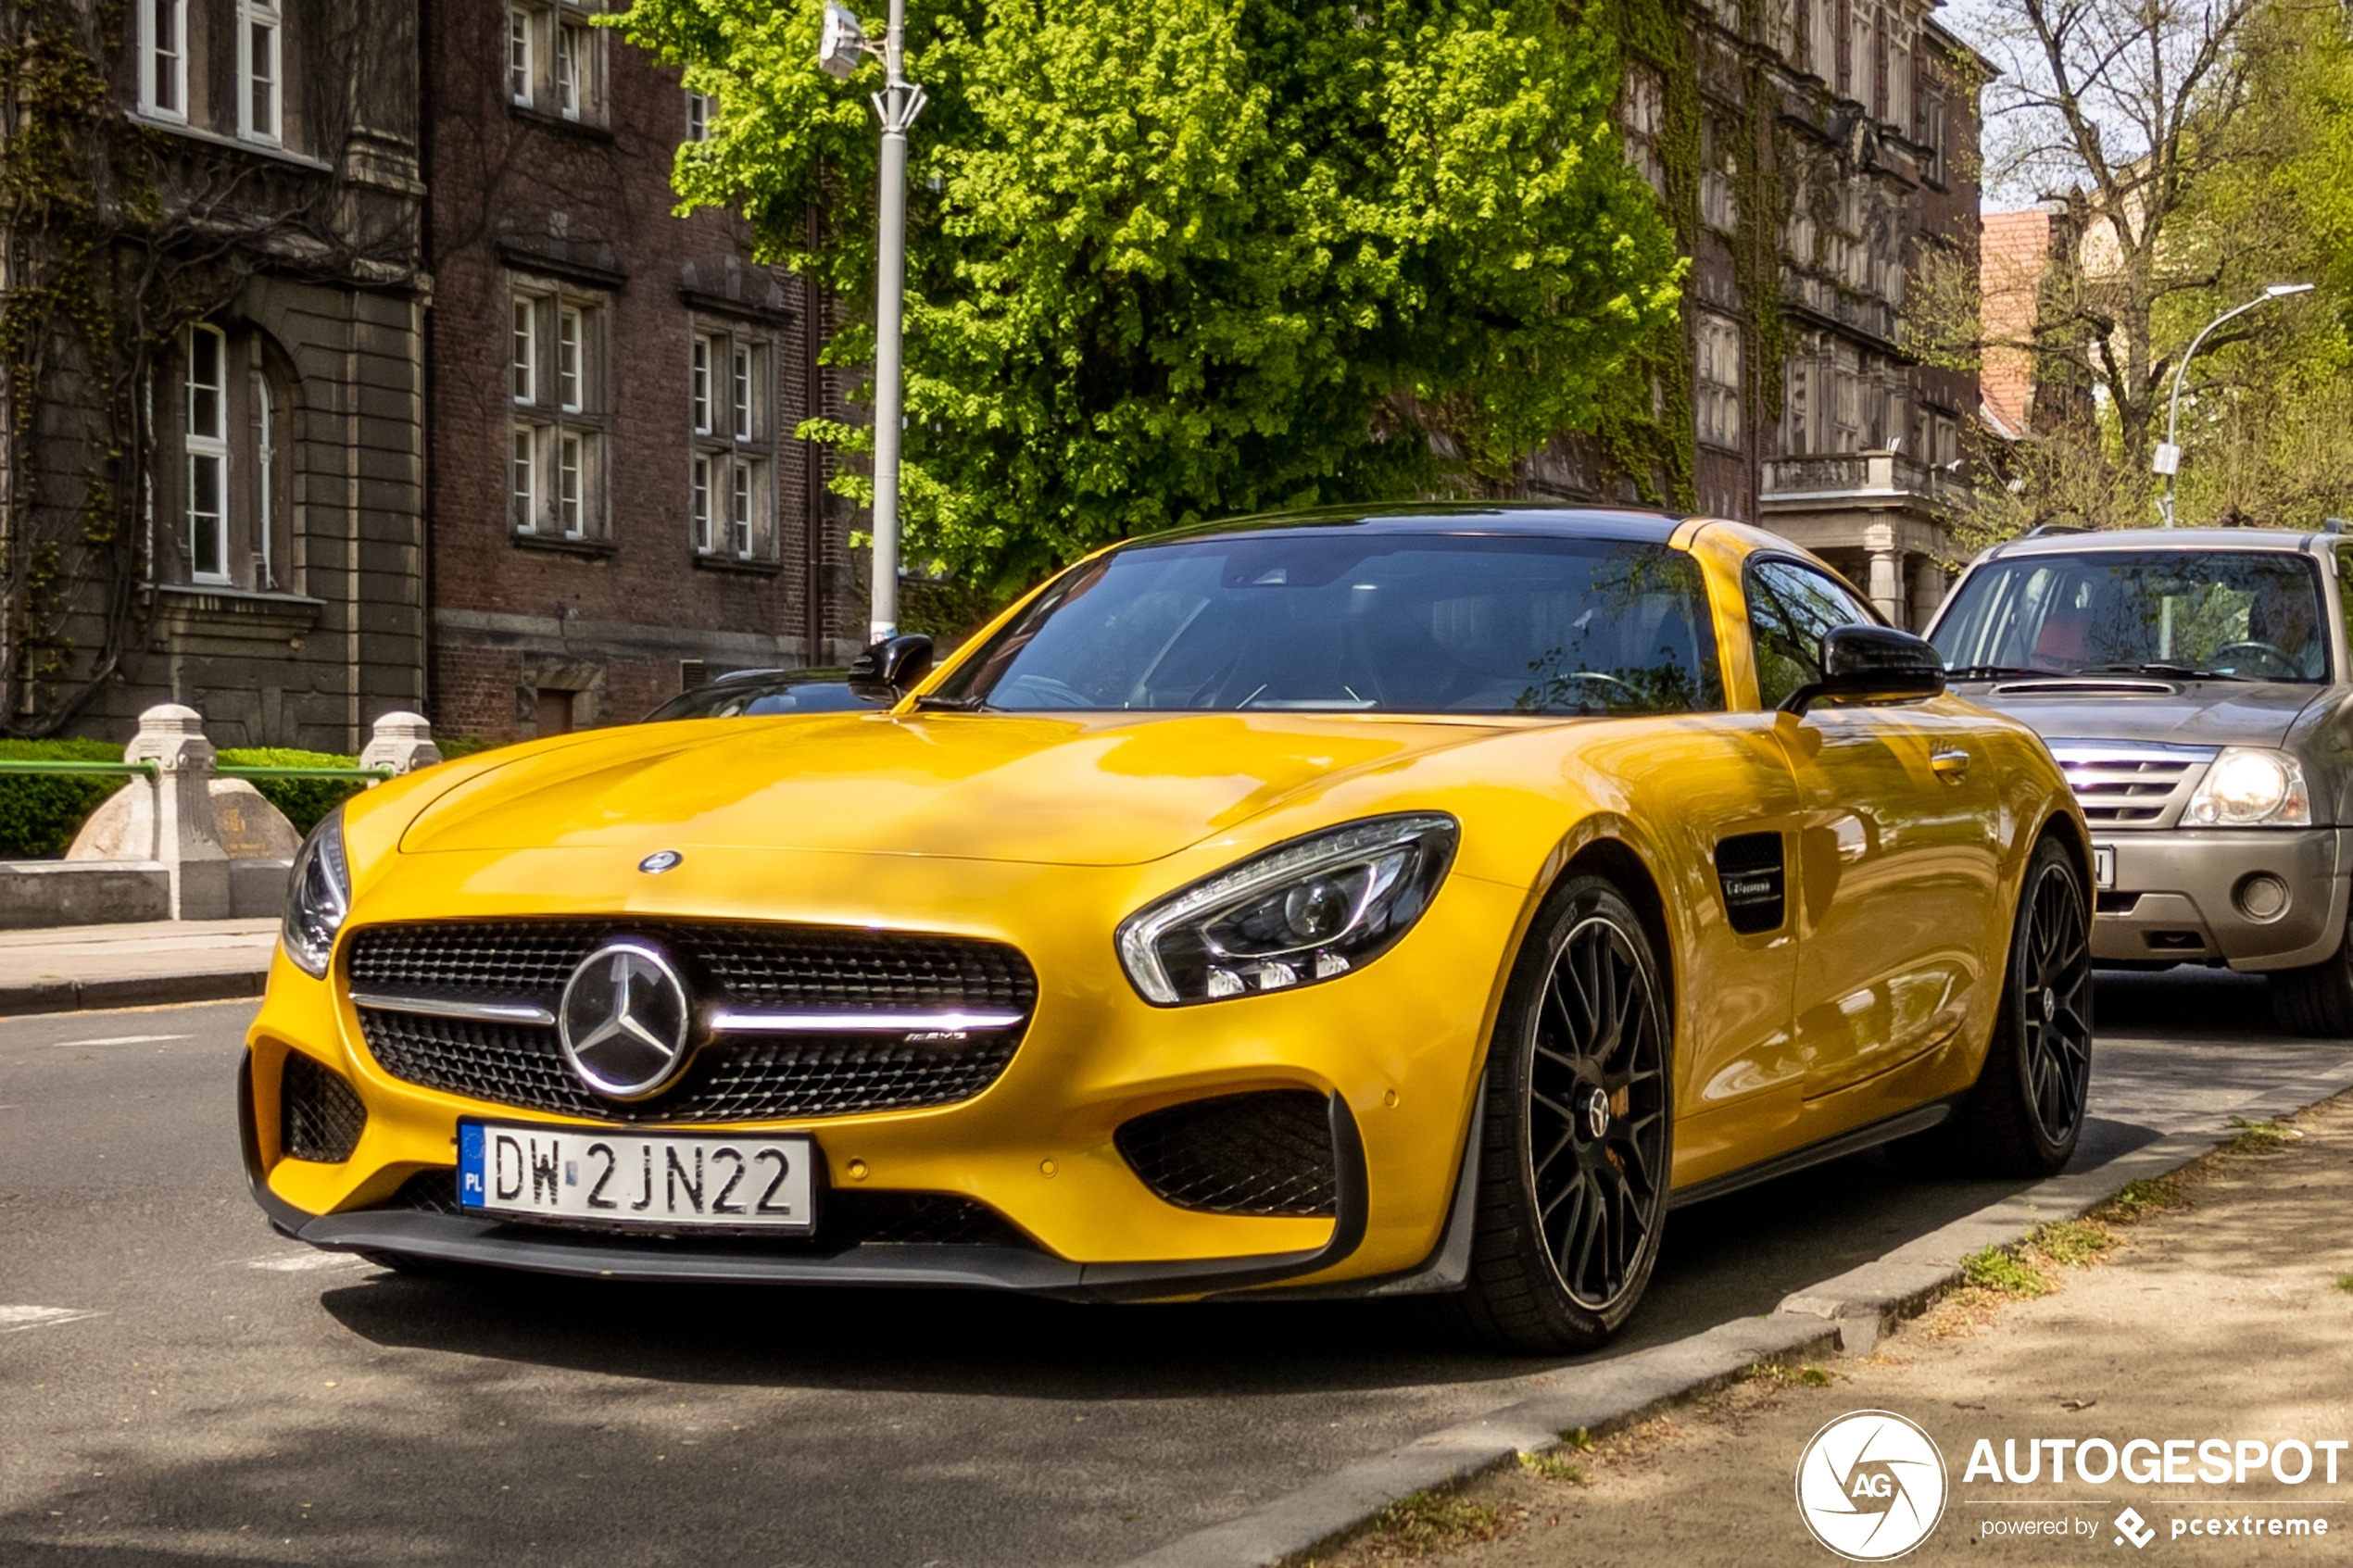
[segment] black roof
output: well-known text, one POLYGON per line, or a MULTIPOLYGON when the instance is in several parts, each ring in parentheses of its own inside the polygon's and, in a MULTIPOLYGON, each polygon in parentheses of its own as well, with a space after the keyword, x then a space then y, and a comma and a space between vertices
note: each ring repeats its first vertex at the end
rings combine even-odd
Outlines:
POLYGON ((1641 509, 1519 502, 1423 502, 1269 513, 1198 524, 1128 540, 1127 546, 1201 541, 1231 535, 1347 528, 1390 535, 1439 534, 1503 535, 1595 539, 1664 545, 1684 520, 1680 515, 1641 509))

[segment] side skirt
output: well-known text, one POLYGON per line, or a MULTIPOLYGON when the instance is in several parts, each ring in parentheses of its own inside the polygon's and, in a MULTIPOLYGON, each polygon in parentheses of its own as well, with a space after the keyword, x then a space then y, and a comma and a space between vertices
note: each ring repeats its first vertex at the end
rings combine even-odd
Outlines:
POLYGON ((1668 1211, 1728 1195, 1762 1183, 1931 1129, 1950 1119, 1967 1095, 1964 1091, 1830 1137, 1760 1162, 1669 1192, 1668 1211))

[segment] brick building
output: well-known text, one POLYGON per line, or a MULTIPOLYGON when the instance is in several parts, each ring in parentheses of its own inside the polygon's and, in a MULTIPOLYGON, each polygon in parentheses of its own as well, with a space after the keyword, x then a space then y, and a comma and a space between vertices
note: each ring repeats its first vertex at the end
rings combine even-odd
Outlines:
MULTIPOLYGON (((1933 19, 1922 0, 1782 0, 1762 6, 1714 0, 1683 10, 1692 56, 1679 65, 1629 53, 1618 116, 1629 156, 1672 205, 1677 184, 1668 167, 1676 94, 1695 92, 1698 162, 1685 318, 1692 363, 1693 487, 1699 510, 1762 523, 1822 554, 1865 589, 1898 624, 1921 625, 1943 596, 1952 513, 1966 498, 1961 433, 1979 407, 1976 375, 1919 363, 1903 345, 1906 290, 1941 263, 1973 270, 1977 255, 1977 92, 1990 68, 1933 19)), ((1557 442, 1529 465, 1529 489, 1577 498, 1628 498, 1633 485, 1600 464, 1587 443, 1557 442)))
POLYGON ((427 259, 436 288, 426 339, 432 716, 442 728, 503 740, 633 719, 706 674, 744 667, 837 662, 853 651, 864 619, 847 550, 847 513, 825 494, 820 455, 792 433, 813 408, 839 409, 838 391, 814 361, 827 328, 823 298, 795 277, 753 264, 748 225, 729 213, 673 217, 670 175, 678 144, 705 132, 711 106, 681 89, 674 74, 590 21, 603 5, 567 0, 425 0, 427 259))

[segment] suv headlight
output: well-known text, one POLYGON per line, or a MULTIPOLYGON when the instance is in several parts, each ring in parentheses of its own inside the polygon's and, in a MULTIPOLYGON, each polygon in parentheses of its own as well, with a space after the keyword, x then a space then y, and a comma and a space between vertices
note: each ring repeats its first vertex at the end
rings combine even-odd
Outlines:
POLYGON ((1130 916, 1117 930, 1117 949, 1127 975, 1145 998, 1161 1006, 1196 1003, 1313 984, 1338 977, 1372 960, 1400 939, 1425 910, 1453 860, 1460 833, 1454 818, 1432 812, 1373 818, 1292 839, 1180 890, 1130 916))
POLYGON ((2229 746, 2218 753, 2187 805, 2183 821, 2188 825, 2259 825, 2308 826, 2312 821, 2309 795, 2301 764, 2291 755, 2265 748, 2229 746))
POLYGON ((341 825, 342 807, 338 807, 321 820, 302 847, 293 864, 289 899, 282 928, 282 942, 291 960, 314 978, 324 978, 335 938, 349 909, 349 881, 341 825))

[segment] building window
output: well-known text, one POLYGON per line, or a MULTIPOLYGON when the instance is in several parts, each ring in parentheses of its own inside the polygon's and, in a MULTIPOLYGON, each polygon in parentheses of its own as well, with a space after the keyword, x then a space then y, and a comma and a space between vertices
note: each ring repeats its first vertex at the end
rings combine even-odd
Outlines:
POLYGON ((1664 120, 1662 80, 1654 69, 1638 62, 1629 62, 1625 70, 1617 122, 1621 128, 1627 161, 1663 196, 1665 190, 1664 167, 1658 148, 1664 120))
POLYGON ((228 583, 226 532, 229 466, 226 383, 227 344, 225 334, 216 328, 200 324, 189 327, 186 340, 184 448, 186 453, 185 541, 191 575, 198 582, 228 583))
POLYGON ((694 546, 698 552, 707 553, 713 549, 712 522, 712 470, 723 459, 698 454, 692 460, 690 512, 693 527, 694 546))
POLYGON ((689 91, 685 94, 686 112, 685 140, 692 144, 709 141, 715 118, 715 100, 709 94, 689 91))
POLYGON ((583 408, 583 313, 577 307, 563 305, 559 307, 558 362, 558 389, 560 408, 568 413, 579 413, 583 408))
POLYGON ((1836 0, 1811 0, 1807 68, 1826 83, 1835 83, 1838 74, 1836 31, 1836 0))
POLYGON ((692 342, 690 381, 691 428, 698 436, 712 433, 711 406, 712 402, 711 375, 715 346, 711 337, 697 335, 692 342))
POLYGON ((1900 21, 1891 34, 1888 49, 1887 105, 1884 117, 1908 140, 1917 133, 1912 119, 1912 55, 1907 43, 1900 32, 1900 21))
POLYGON ((1925 180, 1941 186, 1946 182, 1945 151, 1946 147, 1945 102, 1942 94, 1932 89, 1923 93, 1923 137, 1927 151, 1923 172, 1925 180))
POLYGON ((1844 95, 1869 107, 1876 97, 1874 58, 1875 30, 1873 13, 1869 7, 1858 5, 1850 8, 1848 35, 1847 62, 1842 89, 1844 95))
POLYGON ((139 0, 140 44, 140 107, 144 114, 182 122, 187 119, 186 0, 139 0))
POLYGON ((512 305, 511 395, 517 404, 530 404, 536 401, 537 365, 537 302, 530 297, 518 295, 512 305))
POLYGON ((585 29, 565 21, 557 26, 556 77, 557 111, 567 119, 580 119, 583 111, 587 37, 585 29))
POLYGON ((744 560, 773 560, 776 553, 773 478, 776 433, 770 381, 774 345, 767 335, 747 326, 704 326, 690 338, 690 517, 693 547, 698 554, 744 560))
POLYGON ((1695 395, 1696 437, 1703 443, 1737 451, 1742 446, 1740 327, 1732 319, 1704 311, 1697 318, 1695 395))
POLYGON ((517 279, 511 302, 513 415, 510 483, 511 524, 520 534, 597 540, 606 536, 605 458, 610 406, 603 334, 606 307, 601 300, 539 281, 517 279))
POLYGON ((254 402, 257 458, 256 467, 259 553, 257 588, 267 592, 278 587, 272 523, 275 514, 276 410, 267 375, 258 367, 250 370, 250 384, 254 402))
POLYGON ((239 0, 238 14, 240 133, 247 138, 275 144, 282 140, 281 17, 277 0, 239 0))
POLYGON ((510 8, 508 34, 508 89, 511 101, 518 106, 530 107, 534 102, 533 21, 528 12, 519 7, 510 8))

